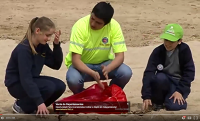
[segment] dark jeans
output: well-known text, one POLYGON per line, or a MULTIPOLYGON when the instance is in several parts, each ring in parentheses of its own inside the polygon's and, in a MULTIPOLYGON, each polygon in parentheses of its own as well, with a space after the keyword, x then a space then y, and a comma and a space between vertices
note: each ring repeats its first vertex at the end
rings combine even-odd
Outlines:
MULTIPOLYGON (((43 99, 46 102, 44 102, 47 107, 49 106, 59 98, 64 92, 66 88, 66 86, 64 82, 58 79, 52 77, 42 76, 38 78, 34 78, 34 82, 36 83, 39 89, 43 99)), ((37 111, 37 106, 33 100, 34 99, 29 98, 25 91, 20 83, 17 83, 8 88, 9 93, 15 98, 18 99, 17 102, 18 106, 20 106, 25 113, 33 113, 36 109, 37 111)))
MULTIPOLYGON (((176 88, 178 85, 179 80, 175 79, 168 75, 163 73, 157 73, 156 76, 154 76, 151 82, 152 96, 152 103, 159 104, 164 104, 167 110, 175 111, 185 109, 187 108, 187 103, 186 101, 183 105, 181 104, 179 105, 177 100, 175 103, 173 103, 174 99, 175 98, 169 99, 176 90, 176 88)), ((185 95, 182 95, 185 100, 188 96, 188 94, 183 94, 185 95)))

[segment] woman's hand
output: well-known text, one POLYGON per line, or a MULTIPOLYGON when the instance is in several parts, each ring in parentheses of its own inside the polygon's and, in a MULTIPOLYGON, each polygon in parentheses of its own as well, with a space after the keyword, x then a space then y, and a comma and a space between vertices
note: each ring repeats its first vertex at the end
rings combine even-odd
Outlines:
POLYGON ((45 104, 43 103, 39 105, 38 108, 36 115, 40 115, 42 117, 44 115, 48 115, 49 113, 49 112, 45 104))
POLYGON ((60 29, 59 31, 54 33, 55 35, 54 42, 55 44, 59 44, 60 41, 59 41, 61 33, 60 29))

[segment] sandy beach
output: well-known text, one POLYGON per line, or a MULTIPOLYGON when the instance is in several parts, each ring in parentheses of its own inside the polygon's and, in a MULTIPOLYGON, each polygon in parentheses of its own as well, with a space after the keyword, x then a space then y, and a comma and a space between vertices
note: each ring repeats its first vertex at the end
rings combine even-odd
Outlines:
MULTIPOLYGON (((158 112, 151 112, 148 114, 164 114, 155 116, 161 121, 171 118, 170 114, 177 114, 174 118, 179 121, 184 114, 198 114, 200 111, 200 96, 199 98, 200 90, 199 86, 200 84, 200 65, 200 55, 198 47, 200 47, 200 26, 199 22, 200 14, 200 2, 197 0, 143 0, 124 0, 123 2, 119 0, 109 0, 115 9, 115 13, 114 17, 121 25, 126 41, 129 50, 125 54, 125 63, 130 66, 133 72, 133 75, 130 81, 127 85, 124 90, 127 96, 127 100, 131 102, 131 111, 133 111, 141 109, 142 101, 141 96, 142 76, 149 56, 152 51, 158 44, 162 42, 159 37, 164 27, 167 23, 179 23, 184 28, 184 36, 183 41, 187 43, 191 48, 196 68, 196 73, 195 80, 192 84, 191 93, 187 99, 188 105, 188 109, 185 111, 181 111, 175 112, 162 110, 158 112)), ((0 80, 0 114, 11 114, 13 113, 11 108, 15 99, 10 96, 4 84, 5 70, 12 51, 17 44, 23 37, 27 29, 29 21, 36 16, 46 16, 52 19, 56 24, 58 29, 62 31, 61 39, 64 56, 68 53, 69 38, 72 25, 80 18, 90 13, 93 7, 99 0, 86 0, 82 1, 74 0, 59 0, 55 1, 51 0, 37 0, 33 1, 19 0, 8 0, 0 2, 0 52, 1 50, 0 57, 0 80)), ((74 115, 70 116, 63 116, 62 120, 96 120, 100 121, 109 118, 113 121, 122 120, 133 120, 140 119, 150 120, 148 115, 141 116, 133 115, 103 116, 101 115, 74 115)), ((63 80, 66 84, 66 80, 65 78, 67 70, 66 66, 63 64, 59 71, 55 71, 45 67, 42 72, 43 75, 48 75, 56 77, 63 80)), ((35 120, 34 116, 15 116, 17 120, 26 120, 27 118, 35 120)), ((72 92, 67 88, 61 98, 72 95, 72 92)), ((85 84, 86 88, 96 82, 90 82, 85 84)), ((57 120, 57 116, 51 116, 53 119, 57 120)), ((53 107, 49 107, 50 110, 53 107)))

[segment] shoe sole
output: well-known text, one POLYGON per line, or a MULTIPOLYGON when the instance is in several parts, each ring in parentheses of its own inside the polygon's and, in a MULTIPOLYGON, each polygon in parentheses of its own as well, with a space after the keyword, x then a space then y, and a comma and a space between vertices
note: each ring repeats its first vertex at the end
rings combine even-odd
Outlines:
POLYGON ((13 105, 12 108, 13 112, 18 113, 16 114, 21 114, 16 110, 15 109, 13 105))

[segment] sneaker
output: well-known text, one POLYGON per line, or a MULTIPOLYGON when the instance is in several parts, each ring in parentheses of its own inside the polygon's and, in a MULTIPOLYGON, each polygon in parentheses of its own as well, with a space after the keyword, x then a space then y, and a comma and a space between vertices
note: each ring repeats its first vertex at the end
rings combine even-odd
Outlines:
POLYGON ((161 111, 159 110, 164 109, 164 105, 159 104, 161 105, 157 104, 153 104, 152 109, 155 111, 161 111))
POLYGON ((24 111, 20 108, 22 107, 18 106, 16 100, 14 104, 12 107, 13 111, 16 113, 20 114, 24 114, 24 111))

